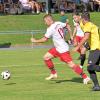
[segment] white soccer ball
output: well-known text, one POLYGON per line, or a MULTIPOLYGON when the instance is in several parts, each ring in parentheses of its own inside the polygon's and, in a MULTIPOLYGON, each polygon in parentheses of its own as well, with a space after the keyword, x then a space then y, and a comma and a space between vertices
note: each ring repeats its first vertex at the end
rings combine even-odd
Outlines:
POLYGON ((1 74, 2 79, 7 80, 9 80, 11 75, 9 71, 3 71, 1 74))

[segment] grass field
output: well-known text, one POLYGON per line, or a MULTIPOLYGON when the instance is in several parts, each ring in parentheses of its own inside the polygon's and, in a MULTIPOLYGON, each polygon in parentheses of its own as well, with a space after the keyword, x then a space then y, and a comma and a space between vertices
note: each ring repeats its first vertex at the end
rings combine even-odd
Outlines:
MULTIPOLYGON (((69 69, 67 65, 61 62, 61 64, 58 59, 54 60, 55 65, 58 72, 59 77, 57 80, 49 81, 45 81, 44 78, 48 75, 49 75, 48 70, 44 64, 42 60, 42 57, 44 54, 48 49, 38 48, 40 49, 35 48, 33 49, 24 49, 6 50, 0 50, 0 71, 7 70, 11 71, 11 75, 12 75, 10 80, 2 80, 0 77, 0 100, 76 100, 74 99, 83 100, 99 100, 100 98, 100 92, 95 92, 91 91, 92 84, 87 85, 83 85, 82 80, 81 78, 74 73, 73 73, 71 69, 69 69)), ((78 55, 74 55, 74 58, 77 58, 78 55)), ((79 63, 79 61, 75 60, 73 60, 77 63, 79 63)), ((98 78, 100 79, 100 74, 98 74, 98 78)), ((85 66, 85 71, 87 74, 86 70, 86 67, 85 66)))
MULTIPOLYGON (((56 80, 49 81, 45 81, 45 77, 49 75, 49 71, 44 64, 43 59, 42 61, 43 56, 45 53, 49 48, 36 48, 32 47, 34 48, 16 48, 0 49, 0 73, 5 70, 9 70, 11 73, 11 79, 9 80, 2 80, 0 77, 0 100, 99 100, 100 98, 100 92, 95 92, 91 91, 92 84, 84 85, 83 86, 82 79, 78 76, 65 64, 59 61, 59 59, 54 59, 55 66, 58 72, 58 79, 56 80)), ((0 16, 0 31, 13 31, 32 30, 36 29, 40 30, 44 30, 46 27, 42 21, 42 16, 45 14, 41 14, 32 16, 34 15, 8 16, 0 16)), ((28 34, 0 34, 0 44, 4 43, 11 42, 12 45, 25 45, 30 44, 30 39, 31 35, 30 33, 28 34)), ((92 21, 98 25, 100 28, 100 13, 91 13, 91 17, 92 21)), ((80 63, 77 59, 78 55, 77 53, 73 54, 73 52, 71 53, 76 63, 80 63)), ((38 33, 40 34, 35 34, 35 37, 38 38, 42 37, 43 33, 38 33)), ((53 16, 54 16, 56 20, 60 20, 58 14, 54 14, 53 16)), ((87 60, 85 64, 84 70, 87 74, 86 67, 87 60)), ((71 19, 72 19, 71 14, 66 15, 71 19)), ((98 73, 98 78, 100 83, 100 73, 98 73)), ((51 44, 50 40, 47 44, 51 44)), ((72 23, 70 20, 70 24, 72 25, 72 23)))

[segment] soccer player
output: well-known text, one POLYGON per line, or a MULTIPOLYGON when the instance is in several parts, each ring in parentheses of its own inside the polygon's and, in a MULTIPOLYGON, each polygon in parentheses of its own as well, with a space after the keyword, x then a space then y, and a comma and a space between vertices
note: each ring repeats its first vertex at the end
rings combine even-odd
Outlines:
POLYGON ((66 23, 59 22, 55 22, 52 16, 50 15, 45 15, 44 18, 45 24, 48 26, 47 31, 45 34, 43 38, 39 39, 31 38, 31 41, 35 43, 45 42, 50 38, 52 38, 54 44, 54 48, 51 48, 44 56, 44 60, 46 65, 47 65, 51 72, 50 76, 45 79, 48 80, 49 80, 57 78, 57 73, 54 67, 54 65, 52 61, 53 58, 59 57, 61 61, 62 61, 68 64, 71 69, 83 78, 83 83, 86 84, 90 81, 90 79, 83 71, 79 66, 80 65, 76 65, 72 60, 71 55, 70 57, 69 47, 67 43, 65 42, 64 37, 64 32, 63 28, 66 27, 66 23))
MULTIPOLYGON (((80 43, 84 36, 84 33, 82 29, 81 28, 80 24, 82 24, 81 21, 81 17, 79 13, 78 12, 74 12, 73 15, 73 19, 74 27, 73 36, 74 40, 73 45, 76 46, 80 43)), ((81 46, 78 50, 78 51, 80 54, 80 65, 82 66, 80 66, 82 69, 86 58, 86 51, 89 47, 87 42, 86 44, 81 46)))
POLYGON ((97 77, 96 72, 100 72, 100 64, 99 66, 100 60, 100 34, 99 29, 96 25, 91 22, 90 21, 90 17, 89 13, 85 12, 82 14, 82 21, 83 25, 82 28, 85 34, 84 38, 82 40, 74 50, 75 51, 76 51, 88 40, 89 40, 90 50, 88 60, 88 65, 87 69, 94 84, 93 89, 93 91, 100 91, 100 87, 97 77))
POLYGON ((69 21, 67 16, 66 16, 64 11, 61 11, 60 14, 60 21, 64 23, 68 22, 66 23, 70 22, 69 21))
POLYGON ((72 44, 72 40, 73 40, 71 28, 69 24, 69 20, 67 16, 66 16, 64 11, 61 11, 60 14, 60 21, 63 23, 67 23, 66 26, 67 24, 67 28, 64 28, 64 33, 66 33, 64 34, 69 33, 70 37, 71 38, 67 41, 66 41, 70 46, 72 44))

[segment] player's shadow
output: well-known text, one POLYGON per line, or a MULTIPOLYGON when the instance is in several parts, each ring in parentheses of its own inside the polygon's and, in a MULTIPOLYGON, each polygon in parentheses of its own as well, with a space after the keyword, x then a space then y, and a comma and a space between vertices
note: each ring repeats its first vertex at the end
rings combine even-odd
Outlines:
POLYGON ((17 83, 6 83, 8 84, 4 84, 7 85, 15 85, 17 83))
POLYGON ((10 48, 11 44, 9 41, 8 43, 6 43, 0 44, 0 48, 10 48))
POLYGON ((83 83, 83 82, 82 78, 75 77, 70 80, 51 80, 54 81, 57 83, 60 83, 69 82, 82 83, 83 83))

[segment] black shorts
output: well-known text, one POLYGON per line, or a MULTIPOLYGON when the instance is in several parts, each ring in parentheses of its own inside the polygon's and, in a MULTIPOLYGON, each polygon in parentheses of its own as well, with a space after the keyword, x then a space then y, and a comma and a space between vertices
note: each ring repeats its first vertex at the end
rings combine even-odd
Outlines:
POLYGON ((93 64, 99 65, 100 63, 100 50, 91 50, 89 53, 88 64, 90 64, 95 65, 93 64))
POLYGON ((90 50, 90 47, 88 42, 86 42, 82 45, 88 50, 90 50))

